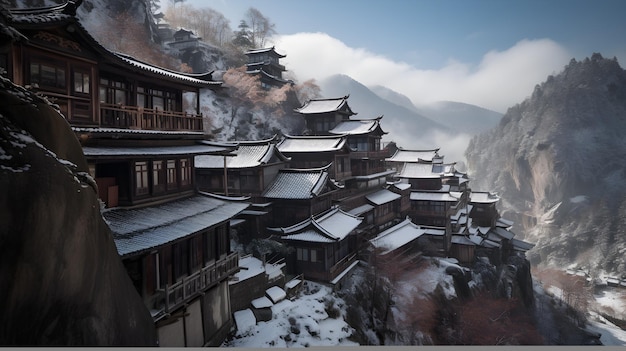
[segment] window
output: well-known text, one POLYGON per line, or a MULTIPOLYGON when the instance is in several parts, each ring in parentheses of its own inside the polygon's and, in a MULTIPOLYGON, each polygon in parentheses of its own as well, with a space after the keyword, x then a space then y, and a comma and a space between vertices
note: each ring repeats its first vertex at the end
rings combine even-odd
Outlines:
POLYGON ((152 185, 153 193, 157 193, 165 191, 165 181, 164 162, 159 160, 160 161, 152 161, 152 185))
POLYGON ((307 261, 309 260, 308 256, 309 250, 305 248, 297 248, 297 260, 302 261, 307 261))
POLYGON ((137 106, 142 107, 160 110, 161 111, 167 110, 168 111, 178 111, 177 94, 173 92, 165 91, 157 89, 141 87, 137 87, 137 106))
POLYGON ((313 262, 317 262, 317 250, 313 250, 313 248, 310 252, 310 261, 313 262))
POLYGON ((183 186, 192 184, 191 183, 192 171, 191 167, 191 163, 190 159, 181 159, 180 161, 181 173, 181 185, 183 186))
POLYGON ((190 245, 190 268, 192 272, 196 271, 200 269, 202 264, 202 236, 197 236, 189 239, 190 245))
POLYGON ((100 102, 105 103, 112 104, 127 105, 127 97, 128 87, 124 82, 116 80, 101 78, 100 81, 100 102))
POLYGON ((88 72, 76 71, 74 73, 74 92, 80 94, 90 94, 90 75, 88 72))
POLYGON ((225 226, 221 226, 216 229, 217 239, 217 254, 221 256, 221 255, 226 254, 230 251, 229 242, 230 242, 229 238, 229 234, 226 227, 225 226))
POLYGON ((135 162, 135 174, 136 182, 135 187, 137 195, 142 195, 147 194, 149 190, 148 179, 148 163, 144 161, 140 162, 135 162))
POLYGON ((66 73, 65 66, 61 63, 49 62, 45 63, 34 61, 30 65, 30 84, 37 84, 43 88, 50 88, 58 90, 66 90, 66 73))
POLYGON ((167 160, 167 187, 168 189, 172 189, 176 187, 177 186, 176 167, 176 160, 167 160))

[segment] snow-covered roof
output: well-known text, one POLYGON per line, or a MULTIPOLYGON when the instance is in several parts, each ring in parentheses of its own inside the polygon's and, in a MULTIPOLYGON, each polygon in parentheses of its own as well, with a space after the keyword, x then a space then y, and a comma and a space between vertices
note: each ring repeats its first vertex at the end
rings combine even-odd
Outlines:
POLYGON ((513 226, 514 224, 514 222, 510 220, 501 217, 497 219, 496 225, 500 227, 508 228, 513 226))
POLYGON ((294 110, 296 112, 303 114, 319 114, 324 113, 335 112, 339 111, 343 108, 346 108, 346 112, 350 115, 356 114, 349 107, 347 103, 348 96, 338 98, 318 99, 312 99, 308 101, 301 107, 294 110))
POLYGON ((402 196, 398 194, 393 192, 386 189, 382 189, 382 190, 376 192, 372 194, 366 195, 366 199, 370 201, 376 205, 381 205, 395 200, 400 198, 402 196))
POLYGON ((515 235, 514 233, 509 231, 505 229, 500 227, 497 227, 491 230, 501 237, 505 239, 511 240, 515 235))
POLYGON ((402 178, 419 179, 437 179, 442 177, 441 173, 433 173, 433 165, 428 163, 405 163, 402 169, 398 175, 398 177, 402 178))
MULTIPOLYGON (((272 139, 256 142, 240 142, 238 149, 232 152, 234 156, 226 158, 226 167, 229 169, 254 168, 272 162, 272 160, 288 161, 289 159, 282 154, 271 141, 272 139)), ((196 156, 195 161, 195 167, 202 169, 224 169, 224 160, 222 156, 206 155, 201 156, 196 156)))
POLYGON ((343 240, 353 231, 359 226, 363 219, 343 211, 336 207, 321 214, 309 218, 292 226, 272 229, 271 230, 283 233, 282 240, 317 242, 334 242, 343 240))
POLYGON ((72 130, 75 132, 85 133, 104 134, 131 134, 135 135, 162 136, 191 136, 189 137, 198 136, 203 136, 205 132, 179 131, 149 130, 141 129, 108 128, 94 127, 79 127, 71 126, 72 130))
POLYGON ((114 55, 118 57, 127 64, 145 71, 153 73, 189 83, 202 86, 221 86, 223 82, 211 80, 211 72, 202 74, 189 74, 178 72, 148 64, 141 61, 128 55, 120 53, 114 53, 114 55))
POLYGON ((451 239, 451 243, 459 245, 473 246, 477 245, 472 241, 466 236, 464 235, 452 235, 451 239))
POLYGON ((352 209, 348 211, 347 212, 353 215, 358 216, 362 214, 372 210, 375 208, 373 205, 369 204, 365 204, 352 209))
MULTIPOLYGON (((230 149, 222 147, 206 145, 188 145, 186 146, 171 146, 149 147, 133 147, 93 146, 94 147, 87 146, 83 147, 83 152, 86 157, 119 157, 142 156, 158 156, 181 155, 219 154, 231 151, 230 149)), ((221 159, 221 156, 214 156, 221 159)))
POLYGON ((496 194, 489 192, 476 192, 472 191, 470 195, 470 202, 477 203, 483 203, 485 204, 498 202, 500 198, 496 194))
POLYGON ((459 198, 454 196, 452 192, 429 192, 413 191, 410 195, 410 200, 415 201, 437 201, 454 202, 459 200, 459 198))
POLYGON ((345 146, 346 140, 346 136, 295 136, 285 135, 284 139, 279 142, 277 146, 280 151, 284 153, 292 153, 321 152, 329 152, 341 150, 345 146))
POLYGON ((413 223, 412 223, 409 217, 402 222, 384 231, 374 238, 369 241, 376 248, 383 250, 381 254, 386 254, 399 248, 407 244, 416 239, 425 233, 426 230, 413 223))
POLYGON ((424 233, 425 235, 438 236, 444 236, 445 234, 445 228, 435 227, 421 227, 424 229, 424 233))
POLYGON ((391 162, 432 162, 434 158, 438 157, 439 148, 434 149, 430 150, 409 150, 398 148, 392 157, 386 159, 386 161, 391 162))
POLYGON ((339 135, 357 135, 368 134, 378 130, 380 134, 386 134, 380 126, 380 117, 375 119, 349 120, 343 121, 338 124, 332 129, 328 133, 339 135))
POLYGON ((275 47, 273 45, 272 47, 266 48, 262 48, 251 50, 245 52, 245 55, 252 55, 262 53, 271 53, 280 58, 283 58, 287 56, 285 55, 279 54, 279 53, 275 51, 275 47))
POLYGON ((397 182, 395 183, 393 183, 392 186, 400 190, 406 190, 412 187, 411 186, 409 183, 397 182))
POLYGON ((202 195, 197 195, 185 199, 164 203, 159 205, 141 208, 114 208, 104 211, 102 215, 111 229, 118 252, 122 256, 134 254, 149 250, 196 233, 210 227, 227 221, 250 205, 244 202, 202 195))
POLYGON ((324 169, 281 169, 272 182, 265 190, 263 194, 264 198, 285 199, 310 199, 321 194, 327 184, 330 184, 328 172, 324 169))

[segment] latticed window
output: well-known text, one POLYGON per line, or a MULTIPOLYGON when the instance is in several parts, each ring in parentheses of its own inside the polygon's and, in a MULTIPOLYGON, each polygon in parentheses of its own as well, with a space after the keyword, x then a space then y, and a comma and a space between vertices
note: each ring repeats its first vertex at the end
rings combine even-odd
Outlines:
POLYGON ((136 195, 142 195, 149 193, 148 172, 148 163, 144 161, 140 162, 136 162, 135 165, 136 195))
POLYGON ((181 159, 180 161, 181 173, 181 185, 185 186, 191 184, 192 171, 190 159, 181 159))
POLYGON ((167 183, 168 189, 170 189, 175 188, 177 184, 176 169, 176 160, 167 160, 167 170, 166 168, 167 176, 167 183))

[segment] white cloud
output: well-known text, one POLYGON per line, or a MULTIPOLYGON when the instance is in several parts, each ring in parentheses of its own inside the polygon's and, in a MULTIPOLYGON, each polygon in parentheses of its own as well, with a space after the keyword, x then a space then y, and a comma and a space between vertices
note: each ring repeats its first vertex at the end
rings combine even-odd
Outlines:
POLYGON ((273 38, 278 51, 287 55, 281 62, 301 81, 312 79, 320 80, 334 74, 345 74, 366 85, 382 85, 406 95, 416 103, 424 103, 441 100, 450 100, 473 104, 501 112, 522 101, 532 93, 535 85, 545 81, 548 75, 560 72, 572 57, 566 49, 550 39, 522 40, 507 50, 501 51, 489 51, 477 66, 451 59, 442 68, 435 70, 424 70, 363 49, 349 47, 339 40, 324 33, 299 33, 273 38))

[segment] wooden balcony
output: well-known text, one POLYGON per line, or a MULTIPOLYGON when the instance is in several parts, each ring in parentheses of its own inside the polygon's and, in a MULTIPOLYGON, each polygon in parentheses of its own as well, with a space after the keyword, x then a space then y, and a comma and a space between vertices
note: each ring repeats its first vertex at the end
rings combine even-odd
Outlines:
POLYGON ((189 276, 184 278, 180 281, 170 286, 166 285, 164 292, 165 297, 164 312, 169 313, 175 310, 197 296, 201 295, 205 291, 223 281, 236 272, 239 268, 238 264, 239 260, 238 253, 233 252, 224 259, 218 261, 211 265, 205 267, 189 276))
POLYGON ((388 157, 389 157, 389 152, 386 150, 379 150, 377 151, 353 151, 349 154, 351 159, 384 159, 388 157))
POLYGON ((132 106, 128 106, 100 103, 101 119, 101 126, 106 127, 135 129, 150 130, 179 131, 186 131, 203 132, 203 119, 202 115, 189 114, 185 112, 169 111, 132 106))

